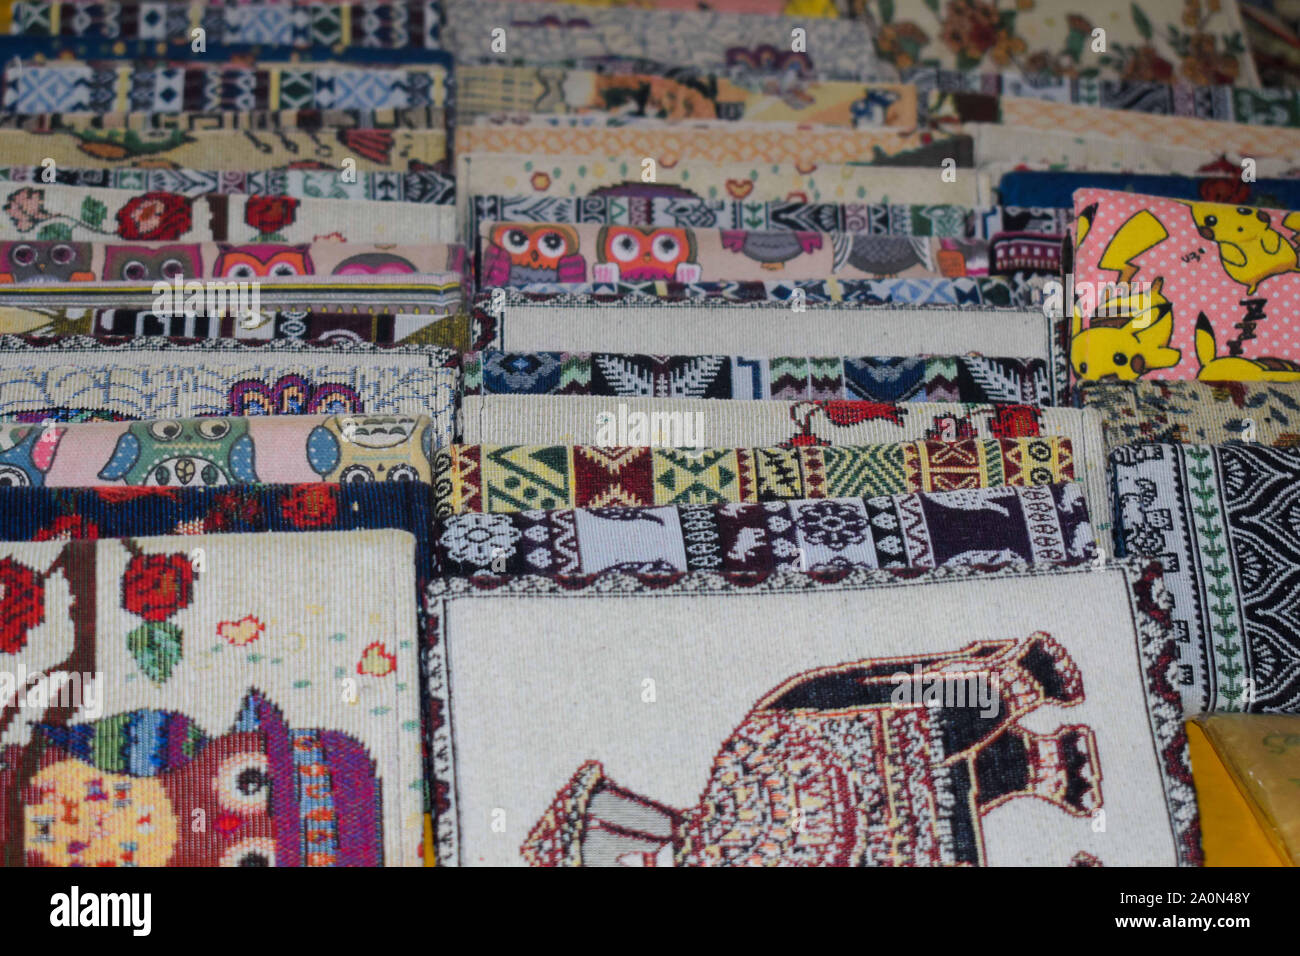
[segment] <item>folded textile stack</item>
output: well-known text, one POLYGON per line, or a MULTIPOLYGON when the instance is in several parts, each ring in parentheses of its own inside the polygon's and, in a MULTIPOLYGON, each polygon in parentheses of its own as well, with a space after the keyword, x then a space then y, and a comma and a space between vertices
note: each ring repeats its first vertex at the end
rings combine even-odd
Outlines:
POLYGON ((455 87, 438 4, 394 2, 372 10, 346 4, 18 3, 6 4, 0 131, 0 495, 3 688, 0 694, 0 838, 6 865, 412 866, 426 862, 430 787, 429 638, 421 595, 433 576, 431 493, 433 454, 456 439, 461 359, 456 351, 474 278, 456 221, 451 138, 455 87))
POLYGON ((1300 211, 1300 100, 1260 84, 1236 5, 1190 0, 1105 1, 1087 16, 976 0, 652 0, 594 5, 525 0, 4 1, 0 50, 0 652, 0 772, 0 824, 5 865, 837 865, 1201 865, 1201 824, 1184 720, 1226 710, 1300 715, 1300 549, 1291 502, 1300 487, 1300 211), (223 825, 190 827, 199 809, 223 825))

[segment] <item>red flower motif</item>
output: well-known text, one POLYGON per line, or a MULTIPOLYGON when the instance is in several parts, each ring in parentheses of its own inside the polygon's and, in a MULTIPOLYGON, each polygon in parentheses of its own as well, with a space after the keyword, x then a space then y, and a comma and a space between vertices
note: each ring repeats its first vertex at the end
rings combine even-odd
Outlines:
POLYGON ((25 647, 28 631, 44 622, 44 584, 34 570, 5 557, 0 563, 0 652, 16 653, 25 647))
POLYGON ((271 233, 276 232, 294 223, 299 200, 288 196, 277 196, 256 195, 248 197, 245 207, 245 222, 262 233, 271 233))
POLYGON ((129 562, 123 577, 123 608, 150 622, 162 621, 189 605, 192 599, 194 571, 186 554, 173 553, 162 555, 136 555, 129 562))
POLYGON ((94 522, 89 522, 76 515, 65 515, 55 519, 48 528, 41 529, 34 534, 34 541, 97 539, 100 531, 94 522))
POLYGON ((337 518, 338 509, 335 493, 336 486, 321 484, 315 484, 297 487, 287 495, 281 505, 283 516, 297 529, 308 529, 332 526, 337 518))
POLYGON ((152 241, 175 240, 183 237, 192 227, 191 199, 181 195, 164 192, 151 192, 130 199, 117 213, 118 235, 122 238, 131 240, 152 241))
POLYGON ((250 493, 238 491, 227 491, 217 494, 211 511, 204 517, 204 531, 209 532, 220 532, 241 526, 261 529, 264 525, 261 503, 250 493))

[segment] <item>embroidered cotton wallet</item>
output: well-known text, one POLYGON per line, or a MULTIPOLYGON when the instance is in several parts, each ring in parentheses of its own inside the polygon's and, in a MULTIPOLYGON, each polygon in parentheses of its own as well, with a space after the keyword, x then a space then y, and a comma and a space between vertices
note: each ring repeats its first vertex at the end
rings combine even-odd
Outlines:
POLYGON ((793 572, 744 582, 709 572, 693 572, 673 585, 608 574, 583 587, 533 575, 509 579, 444 578, 430 585, 426 600, 438 633, 431 686, 445 718, 436 733, 437 848, 439 864, 567 866, 842 865, 1197 865, 1201 858, 1197 810, 1178 698, 1166 681, 1175 641, 1156 602, 1154 575, 1126 567, 1039 568, 984 573, 946 567, 901 578, 889 572, 856 569, 835 585, 793 572))
POLYGON ((419 708, 420 664, 416 625, 412 537, 398 530, 306 535, 274 534, 87 540, 4 545, 4 653, 25 675, 3 694, 0 824, 9 863, 19 854, 28 865, 259 865, 274 866, 419 865, 423 830, 419 708), (304 547, 328 558, 303 563, 304 547))

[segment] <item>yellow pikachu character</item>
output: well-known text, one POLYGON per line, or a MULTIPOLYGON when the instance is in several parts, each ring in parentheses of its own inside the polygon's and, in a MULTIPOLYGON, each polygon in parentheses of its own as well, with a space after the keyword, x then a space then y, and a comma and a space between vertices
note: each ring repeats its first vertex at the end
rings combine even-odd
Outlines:
MULTIPOLYGON (((1099 267, 1119 272, 1122 291, 1100 300, 1088 328, 1084 329, 1082 314, 1076 303, 1072 317, 1070 361, 1077 376, 1084 379, 1117 378, 1121 380, 1134 380, 1151 370, 1176 366, 1181 358, 1181 350, 1169 347, 1174 327, 1173 306, 1162 293, 1163 279, 1158 277, 1145 292, 1137 284, 1127 285, 1139 268, 1130 261, 1169 236, 1162 224, 1146 209, 1134 215, 1118 229, 1100 258, 1099 267)), ((1081 244, 1090 232, 1097 208, 1094 204, 1081 212, 1076 226, 1077 244, 1081 244)))
MULTIPOLYGON (((1274 228, 1266 211, 1250 207, 1201 202, 1183 202, 1189 206, 1200 236, 1218 245, 1220 259, 1227 274, 1235 281, 1245 286, 1247 295, 1251 295, 1263 281, 1273 276, 1298 271, 1298 259, 1296 250, 1289 240, 1274 228)), ((1300 212, 1292 212, 1283 221, 1283 225, 1295 232, 1300 227, 1300 212)))
POLYGON ((1204 381, 1260 381, 1283 382, 1300 381, 1300 364, 1289 360, 1275 357, 1265 357, 1250 359, 1234 356, 1216 357, 1217 348, 1214 330, 1206 315, 1202 312, 1198 317, 1195 334, 1195 345, 1197 357, 1201 365, 1197 378, 1204 381))
POLYGON ((1148 292, 1136 292, 1101 303, 1087 330, 1083 328, 1082 314, 1076 305, 1073 315, 1070 360, 1076 374, 1085 379, 1117 378, 1121 380, 1134 380, 1150 370, 1177 366, 1182 352, 1168 345, 1173 333, 1173 308, 1161 291, 1162 279, 1156 279, 1148 292))

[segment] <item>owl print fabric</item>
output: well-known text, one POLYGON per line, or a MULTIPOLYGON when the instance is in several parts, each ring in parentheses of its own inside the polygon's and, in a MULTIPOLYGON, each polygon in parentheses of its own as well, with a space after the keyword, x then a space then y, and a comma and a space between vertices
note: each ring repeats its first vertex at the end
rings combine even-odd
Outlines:
POLYGON ((436 732, 437 850, 440 865, 645 866, 1199 865, 1199 824, 1183 725, 1164 661, 1177 642, 1151 589, 1156 570, 1127 565, 1070 569, 1013 565, 992 572, 948 567, 899 577, 885 570, 852 569, 836 581, 793 571, 744 582, 697 570, 672 583, 610 573, 590 584, 533 576, 439 579, 428 588, 427 603, 440 635, 432 692, 445 719, 436 732), (596 687, 641 687, 647 675, 679 705, 650 708, 639 693, 602 693, 596 687), (502 659, 511 660, 512 694, 495 693, 502 659), (622 639, 609 641, 609 621, 619 621, 622 639), (490 827, 494 807, 505 829, 490 827), (1105 833, 1092 823, 1106 812, 1105 833))
POLYGON ((538 284, 644 282, 751 281, 837 277, 852 278, 939 277, 952 279, 988 275, 987 251, 980 240, 938 239, 924 237, 833 234, 800 231, 702 230, 669 226, 520 223, 484 223, 480 228, 483 287, 521 287, 538 284))
POLYGON ((69 487, 137 486, 202 487, 273 483, 282 484, 386 481, 431 482, 433 451, 447 438, 445 418, 439 425, 426 416, 358 415, 337 416, 304 415, 159 419, 133 422, 90 421, 65 424, 0 424, 0 486, 69 487))
POLYGON ((861 498, 810 499, 759 503, 674 505, 655 508, 594 508, 456 515, 442 520, 435 535, 439 569, 444 575, 596 575, 613 569, 636 575, 673 575, 700 568, 727 574, 802 571, 833 573, 853 567, 915 568, 954 565, 1093 560, 1099 552, 1079 485, 1069 484, 993 488, 861 498))
POLYGON ((449 56, 439 45, 441 19, 438 2, 414 0, 384 4, 384 17, 356 16, 350 4, 312 2, 300 12, 276 3, 242 3, 233 7, 200 3, 172 3, 160 8, 154 16, 139 17, 130 7, 84 6, 63 0, 17 0, 12 5, 11 37, 20 37, 29 55, 40 50, 53 57, 71 48, 79 59, 157 56, 159 43, 165 43, 169 60, 221 55, 214 48, 249 54, 251 48, 287 60, 290 54, 315 60, 338 60, 389 63, 398 55, 404 62, 449 62, 449 56), (189 32, 196 22, 206 31, 205 51, 193 51, 189 32))
POLYGON ((1171 620, 1180 634, 1176 684, 1188 715, 1218 710, 1300 714, 1300 540, 1293 517, 1300 502, 1300 450, 1256 445, 1147 444, 1124 445, 1110 455, 1115 477, 1116 540, 1126 553, 1160 561, 1172 600, 1171 620))
POLYGON ((2 658, 24 676, 0 694, 0 817, 7 866, 419 866, 422 841, 419 660, 410 534, 399 531, 359 531, 348 533, 235 535, 137 538, 0 544, 5 580, 2 658), (361 707, 344 704, 338 681, 351 680, 361 707), (301 563, 304 545, 331 559, 301 563), (273 578, 284 584, 270 592, 259 584, 273 578))
POLYGON ((335 201, 280 195, 241 196, 216 194, 192 197, 159 189, 132 195, 121 190, 54 185, 32 185, 0 190, 0 239, 33 239, 111 242, 120 240, 149 241, 310 243, 326 236, 336 241, 414 245, 447 243, 456 239, 455 225, 417 205, 351 201, 345 212, 335 201))
MULTIPOLYGON (((419 587, 432 580, 434 556, 431 546, 430 503, 427 486, 413 482, 356 482, 347 484, 267 485, 204 488, 165 486, 133 489, 125 496, 115 489, 6 488, 0 496, 0 540, 21 541, 70 540, 175 535, 343 532, 394 529, 409 533, 415 540, 414 572, 419 587)), ((423 615, 416 618, 422 647, 428 644, 423 615)), ((429 728, 422 727, 422 740, 429 728)))
POLYGON ((1070 326, 1070 362, 1078 379, 1198 379, 1202 381, 1300 381, 1300 329, 1292 318, 1300 301, 1300 274, 1296 246, 1300 212, 1260 209, 1240 204, 1174 200, 1136 194, 1087 189, 1075 192, 1074 207, 1077 220, 1073 272, 1082 294, 1070 326))
POLYGON ((727 121, 797 123, 822 126, 915 128, 917 124, 916 88, 910 85, 803 79, 785 84, 773 82, 738 83, 724 75, 700 74, 675 76, 670 73, 603 72, 597 70, 464 65, 456 72, 458 116, 526 111, 536 114, 598 114, 680 121, 701 119, 727 121))

